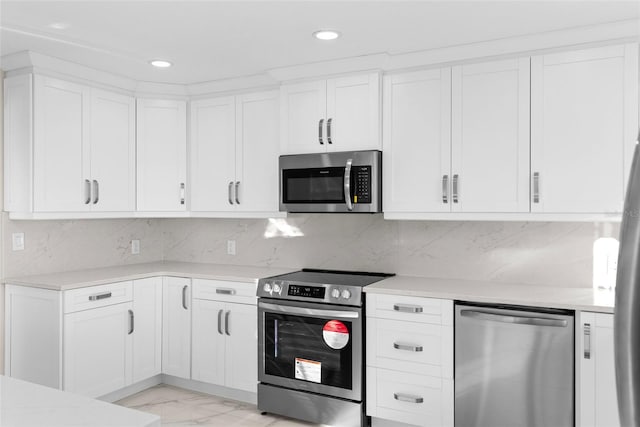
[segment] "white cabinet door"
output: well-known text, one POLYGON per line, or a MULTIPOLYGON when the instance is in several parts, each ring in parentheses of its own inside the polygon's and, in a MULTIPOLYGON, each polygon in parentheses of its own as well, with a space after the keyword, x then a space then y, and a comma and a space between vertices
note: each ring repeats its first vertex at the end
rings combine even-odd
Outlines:
POLYGON ((452 183, 453 187, 452 212, 529 212, 529 104, 530 72, 529 57, 502 61, 452 67, 452 183))
POLYGON ((380 149, 380 78, 378 72, 369 74, 338 78, 327 80, 326 146, 328 151, 351 151, 371 149, 380 149))
POLYGON ((386 76, 384 80, 384 123, 383 146, 384 156, 383 203, 385 212, 449 212, 451 198, 448 192, 450 180, 450 158, 451 154, 450 137, 451 103, 451 68, 439 69, 386 76))
POLYGON ((64 337, 63 390, 91 397, 98 397, 120 389, 130 384, 132 380, 131 369, 132 350, 130 330, 130 320, 129 311, 132 307, 131 303, 122 303, 68 314, 64 316, 64 337))
POLYGON ((613 325, 613 314, 580 312, 580 329, 576 331, 579 336, 575 338, 579 342, 577 356, 579 360, 579 395, 578 399, 580 407, 579 427, 616 427, 620 425, 617 403, 617 396, 615 376, 613 325))
POLYGON ((186 103, 182 101, 143 99, 137 99, 137 211, 185 211, 186 175, 186 103))
POLYGON ((225 383, 229 387, 257 393, 257 350, 257 309, 255 305, 236 304, 228 303, 225 318, 226 348, 225 362, 226 368, 226 378, 225 383))
POLYGON ((237 164, 236 171, 237 193, 235 197, 238 211, 249 212, 278 212, 279 182, 278 156, 279 152, 279 100, 277 92, 271 91, 237 96, 237 135, 236 154, 237 164))
POLYGON ((280 89, 281 103, 281 150, 282 154, 322 152, 326 150, 327 142, 325 133, 326 127, 326 80, 314 82, 282 85, 280 89))
POLYGON ((531 64, 531 127, 532 211, 560 213, 609 213, 622 211, 625 185, 638 125, 638 44, 629 44, 533 57, 531 64))
POLYGON ((218 385, 225 385, 225 338, 223 325, 225 310, 225 303, 216 301, 193 299, 193 335, 192 358, 192 379, 218 385))
POLYGON ((190 198, 192 211, 233 211, 235 207, 232 197, 232 187, 235 183, 236 155, 236 123, 235 96, 203 100, 191 102, 191 125, 190 148, 191 163, 190 198))
POLYGON ((119 211, 135 211, 135 101, 133 97, 125 96, 99 90, 91 89, 90 120, 90 174, 92 182, 92 211, 108 212, 119 211))
POLYGON ((163 289, 161 276, 133 281, 133 306, 132 310, 133 322, 132 333, 133 344, 132 374, 134 383, 162 373, 162 299, 163 289))
POLYGON ((89 150, 85 143, 87 129, 84 116, 85 107, 89 99, 88 90, 82 86, 42 76, 34 76, 34 211, 39 212, 77 212, 88 211, 90 198, 89 190, 90 180, 88 165, 89 150))
POLYGON ((162 351, 162 373, 188 379, 190 378, 191 344, 191 280, 187 278, 169 277, 163 277, 163 328, 162 351))

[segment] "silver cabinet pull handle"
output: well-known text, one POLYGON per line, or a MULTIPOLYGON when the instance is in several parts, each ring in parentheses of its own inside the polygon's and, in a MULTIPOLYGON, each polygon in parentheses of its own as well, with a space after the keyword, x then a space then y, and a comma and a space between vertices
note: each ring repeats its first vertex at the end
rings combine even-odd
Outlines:
POLYGON ((348 210, 351 211, 353 210, 353 205, 351 200, 350 189, 350 177, 352 165, 352 159, 348 159, 346 163, 344 177, 344 194, 347 207, 348 210))
POLYGON ((222 316, 223 310, 219 310, 218 315, 218 322, 217 329, 219 334, 222 335, 223 335, 222 328, 222 316))
POLYGON ((412 403, 423 403, 424 400, 423 397, 412 395, 401 393, 394 393, 394 399, 400 401, 412 403))
POLYGON ((508 314, 502 314, 473 310, 461 310, 461 316, 466 317, 475 318, 481 320, 492 321, 504 323, 539 326, 558 327, 566 327, 568 324, 567 320, 552 318, 519 316, 508 314))
POLYGON ((180 204, 183 205, 185 204, 185 183, 180 183, 180 204))
POLYGON ((585 323, 583 327, 584 341, 584 359, 591 359, 591 326, 589 323, 585 323))
POLYGON ((394 343, 393 345, 395 349, 408 351, 415 352, 422 352, 424 348, 420 345, 412 345, 408 344, 394 343))
POLYGON ((329 118, 327 121, 327 140, 328 144, 332 144, 331 134, 332 118, 329 118))
POLYGON ((533 175, 533 203, 539 203, 540 201, 539 186, 539 180, 540 176, 539 172, 534 172, 533 175))
POLYGON ((129 313, 130 327, 128 334, 129 335, 131 335, 134 331, 134 315, 133 310, 129 309, 128 312, 129 313))
POLYGON ((227 311, 225 315, 225 332, 227 336, 230 336, 229 325, 230 315, 230 311, 227 311))
POLYGON ((93 190, 94 196, 93 203, 94 205, 98 203, 99 199, 99 184, 97 180, 93 180, 93 190))
POLYGON ((238 205, 240 204, 239 195, 239 191, 240 181, 237 181, 235 185, 235 200, 238 205))
POLYGON ((452 195, 453 203, 458 203, 458 188, 459 176, 458 174, 454 174, 452 184, 453 182, 453 193, 452 195))
POLYGON ((188 309, 186 303, 186 292, 188 287, 189 286, 185 285, 182 290, 182 307, 186 310, 188 309))
POLYGON ((85 179, 85 200, 84 204, 89 204, 91 201, 91 182, 87 179, 85 179))
POLYGON ((228 200, 229 204, 233 205, 233 198, 232 194, 233 188, 233 181, 230 181, 228 185, 228 200))
POLYGON ((112 296, 112 292, 106 292, 106 293, 90 295, 88 298, 91 301, 95 301, 109 298, 112 296))
POLYGON ((320 119, 319 122, 318 128, 319 136, 319 141, 320 145, 324 145, 323 138, 323 127, 324 119, 320 119))
POLYGON ((442 182, 442 189, 443 199, 443 203, 446 204, 448 203, 448 175, 443 175, 442 182))
POLYGON ((423 308, 422 306, 403 304, 394 304, 393 309, 396 311, 410 313, 421 313, 423 312, 423 308))
POLYGON ((235 289, 229 289, 217 288, 216 290, 216 294, 231 295, 235 295, 236 291, 235 289))

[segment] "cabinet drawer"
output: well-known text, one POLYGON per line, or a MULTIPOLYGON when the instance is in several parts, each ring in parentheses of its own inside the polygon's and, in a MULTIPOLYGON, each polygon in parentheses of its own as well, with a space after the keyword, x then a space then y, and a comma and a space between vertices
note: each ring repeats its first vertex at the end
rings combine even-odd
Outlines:
POLYGON ((447 326, 383 319, 369 318, 366 331, 367 337, 367 364, 373 366, 436 377, 453 379, 453 326, 447 326))
POLYGON ((454 393, 453 380, 437 378, 377 368, 367 367, 367 415, 399 422, 423 426, 453 426, 453 413, 454 393))
POLYGON ((75 289, 64 292, 64 313, 68 313, 105 306, 132 301, 132 281, 121 282, 108 284, 75 289))
POLYGON ((201 279, 193 279, 193 298, 196 299, 223 301, 248 304, 256 304, 256 297, 257 283, 253 282, 240 282, 224 281, 201 279))
POLYGON ((443 325, 453 325, 453 301, 451 300, 393 295, 367 294, 367 316, 371 317, 391 319, 443 325))

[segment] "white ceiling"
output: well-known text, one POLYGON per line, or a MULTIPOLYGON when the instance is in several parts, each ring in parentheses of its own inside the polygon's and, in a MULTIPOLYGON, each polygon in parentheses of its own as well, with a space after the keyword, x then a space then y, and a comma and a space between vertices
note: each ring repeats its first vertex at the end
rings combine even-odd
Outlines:
POLYGON ((54 1, 0 0, 0 55, 6 55, 26 49, 142 81, 189 84, 259 74, 271 69, 376 53, 395 54, 497 39, 581 26, 640 18, 640 1, 586 0, 574 1, 345 1, 165 1, 54 1), (330 43, 313 39, 311 33, 320 28, 333 28, 343 33, 341 38, 330 43), (171 60, 176 65, 169 69, 155 69, 147 63, 153 57, 171 60), (65 23, 69 27, 59 31, 50 27, 51 23, 65 23))

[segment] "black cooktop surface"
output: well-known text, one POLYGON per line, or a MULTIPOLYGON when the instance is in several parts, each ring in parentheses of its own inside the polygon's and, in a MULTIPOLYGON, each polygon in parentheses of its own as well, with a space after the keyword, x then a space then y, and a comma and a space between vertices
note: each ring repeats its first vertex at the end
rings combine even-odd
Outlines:
POLYGON ((335 270, 307 269, 273 277, 271 279, 310 284, 311 285, 319 285, 323 284, 328 285, 356 286, 361 287, 374 283, 394 275, 395 274, 370 272, 359 272, 335 270))

